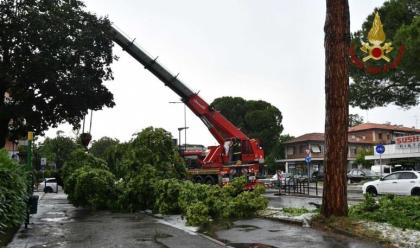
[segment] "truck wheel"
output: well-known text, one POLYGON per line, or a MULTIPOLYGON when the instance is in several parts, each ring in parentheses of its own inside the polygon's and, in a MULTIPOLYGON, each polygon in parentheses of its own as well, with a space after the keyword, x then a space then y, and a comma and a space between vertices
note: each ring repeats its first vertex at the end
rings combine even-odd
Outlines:
POLYGON ((44 190, 45 193, 52 193, 53 191, 54 190, 50 187, 46 187, 44 190))
POLYGON ((201 176, 197 176, 194 178, 194 182, 197 183, 203 183, 203 178, 201 176))
POLYGON ((411 195, 414 196, 420 196, 420 188, 413 188, 411 192, 411 195))
POLYGON ((205 180, 205 184, 211 185, 214 184, 214 178, 211 176, 206 176, 205 180))

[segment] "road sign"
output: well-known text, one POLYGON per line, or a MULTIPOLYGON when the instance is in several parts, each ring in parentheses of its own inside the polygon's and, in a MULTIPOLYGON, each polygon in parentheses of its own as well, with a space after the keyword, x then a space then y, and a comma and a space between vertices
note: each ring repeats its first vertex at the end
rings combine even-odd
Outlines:
POLYGON ((306 156, 305 159, 306 163, 310 163, 312 158, 310 155, 306 156))
POLYGON ((385 152, 385 148, 384 145, 380 144, 378 144, 375 149, 378 154, 383 154, 385 152))

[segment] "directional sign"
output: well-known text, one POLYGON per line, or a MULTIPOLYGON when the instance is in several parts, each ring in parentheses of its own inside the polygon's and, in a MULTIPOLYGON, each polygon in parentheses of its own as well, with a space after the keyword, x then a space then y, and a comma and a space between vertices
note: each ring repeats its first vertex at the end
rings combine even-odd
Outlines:
POLYGON ((306 163, 310 163, 312 158, 310 155, 306 156, 305 159, 306 163))
POLYGON ((375 149, 378 154, 383 154, 385 152, 385 148, 384 145, 380 144, 378 144, 375 149))

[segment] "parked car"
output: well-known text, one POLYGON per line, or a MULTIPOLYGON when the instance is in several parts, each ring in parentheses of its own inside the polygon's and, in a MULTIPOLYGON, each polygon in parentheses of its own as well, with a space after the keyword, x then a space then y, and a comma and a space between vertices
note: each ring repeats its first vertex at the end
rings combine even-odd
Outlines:
POLYGON ((378 177, 375 173, 370 170, 366 169, 352 169, 348 172, 347 177, 347 178, 350 183, 359 182, 366 180, 373 180, 378 178, 378 177))
POLYGON ((57 193, 58 189, 57 181, 56 178, 45 178, 45 180, 38 184, 38 190, 43 191, 46 193, 57 193))
POLYGON ((362 189, 364 194, 369 193, 375 196, 379 194, 386 194, 409 195, 413 195, 420 196, 420 171, 399 171, 390 174, 380 179, 363 184, 362 189))
POLYGON ((314 180, 321 181, 324 179, 324 172, 322 171, 314 171, 311 176, 311 181, 316 181, 314 180))
POLYGON ((283 174, 275 174, 272 176, 267 178, 261 179, 257 179, 257 182, 264 184, 265 187, 268 188, 273 188, 284 187, 285 185, 294 183, 293 178, 294 177, 287 173, 283 173, 283 174), (279 175, 280 175, 280 179, 279 180, 279 175))

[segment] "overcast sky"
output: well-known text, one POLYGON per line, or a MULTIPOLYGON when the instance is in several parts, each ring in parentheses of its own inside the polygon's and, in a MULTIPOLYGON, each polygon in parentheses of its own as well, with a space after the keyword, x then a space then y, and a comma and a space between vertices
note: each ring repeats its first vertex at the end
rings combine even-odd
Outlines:
MULTIPOLYGON (((158 61, 175 74, 180 73, 181 80, 210 104, 215 98, 225 96, 238 96, 250 100, 263 100, 271 103, 282 112, 284 129, 283 134, 287 133, 296 136, 311 132, 323 132, 325 114, 323 29, 325 18, 325 1, 321 0, 170 0, 84 0, 88 10, 101 16, 108 16, 115 26, 119 28, 154 57, 159 56, 158 61)), ((105 84, 114 95, 116 104, 115 108, 94 112, 92 130, 93 139, 98 139, 103 136, 115 137, 123 141, 129 140, 133 134, 148 126, 161 127, 171 132, 174 137, 178 137, 178 127, 183 126, 183 104, 169 104, 170 101, 178 101, 180 98, 136 61, 115 45, 115 54, 121 58, 112 65, 115 80, 105 84)), ((352 108, 349 113, 356 113, 364 117, 365 121, 383 123, 388 121, 411 127, 415 125, 420 128, 420 107, 404 110, 394 106, 366 111, 352 108)), ((207 145, 217 144, 202 122, 188 109, 187 114, 187 143, 197 143, 207 145)), ((350 0, 351 31, 359 29, 366 16, 383 3, 383 0, 350 0)), ((53 138, 57 130, 64 130, 66 135, 72 135, 71 128, 67 125, 62 125, 57 129, 52 129, 46 134, 53 138)))

